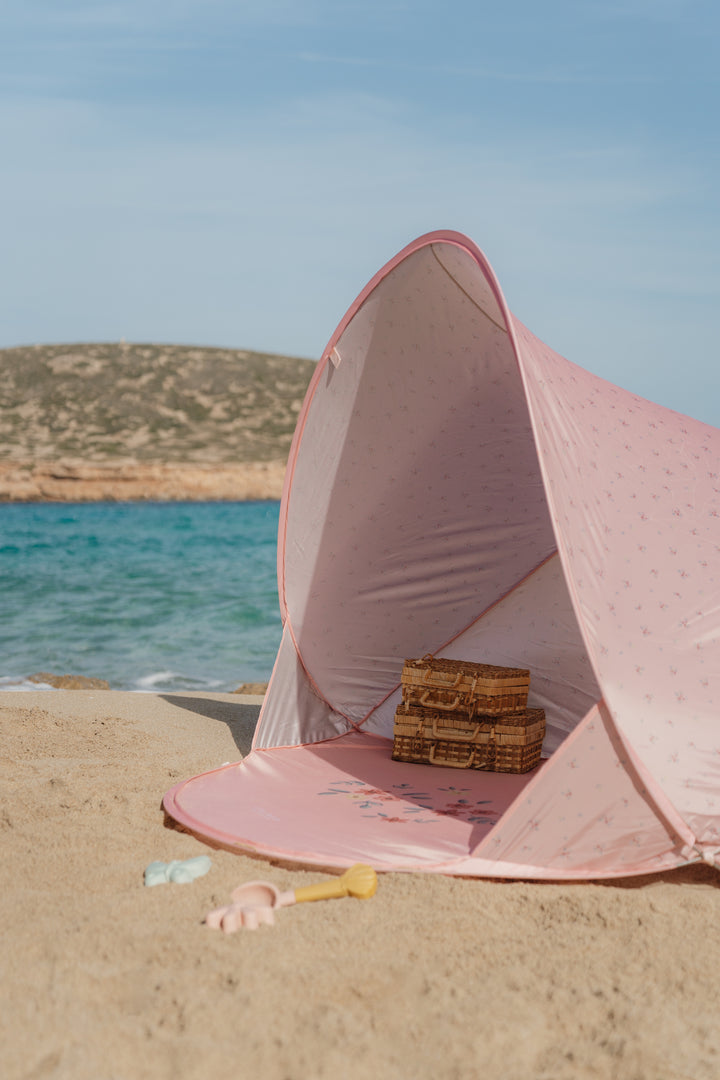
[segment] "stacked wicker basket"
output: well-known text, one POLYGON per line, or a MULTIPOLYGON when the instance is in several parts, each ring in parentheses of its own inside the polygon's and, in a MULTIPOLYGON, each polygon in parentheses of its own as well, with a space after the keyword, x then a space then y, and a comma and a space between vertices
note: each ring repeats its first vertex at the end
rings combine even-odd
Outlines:
POLYGON ((510 773, 525 773, 539 765, 545 729, 545 710, 526 707, 531 673, 527 670, 452 660, 428 655, 420 659, 406 660, 402 672, 403 700, 395 714, 393 760, 510 773))

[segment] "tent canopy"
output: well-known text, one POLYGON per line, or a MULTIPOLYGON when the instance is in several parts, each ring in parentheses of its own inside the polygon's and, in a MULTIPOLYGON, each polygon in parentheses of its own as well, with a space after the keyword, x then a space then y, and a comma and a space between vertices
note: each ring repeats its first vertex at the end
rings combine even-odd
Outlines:
POLYGON ((166 795, 167 811, 198 834, 221 844, 296 861, 343 867, 361 858, 381 869, 422 869, 461 874, 545 878, 615 876, 664 869, 720 853, 720 432, 621 390, 558 356, 512 316, 486 257, 465 236, 448 232, 427 234, 405 248, 371 280, 332 336, 308 390, 291 449, 280 515, 277 569, 284 635, 250 755, 244 762, 186 781, 166 795), (428 653, 531 669, 531 704, 546 709, 545 763, 525 777, 393 763, 389 749, 403 659, 428 653))

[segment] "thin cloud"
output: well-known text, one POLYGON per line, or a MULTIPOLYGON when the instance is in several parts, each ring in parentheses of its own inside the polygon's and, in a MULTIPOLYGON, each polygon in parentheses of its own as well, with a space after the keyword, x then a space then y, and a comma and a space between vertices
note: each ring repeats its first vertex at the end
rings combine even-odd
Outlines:
POLYGON ((68 3, 64 0, 27 0, 16 7, 9 21, 10 25, 30 31, 64 27, 70 30, 98 28, 116 29, 122 27, 138 31, 154 28, 170 33, 176 28, 183 28, 193 24, 205 29, 217 23, 228 29, 235 26, 268 24, 294 27, 315 24, 329 5, 321 0, 242 0, 241 5, 234 0, 157 0, 153 4, 147 0, 123 0, 113 3, 68 3))
POLYGON ((562 69, 535 69, 528 67, 522 70, 512 70, 477 65, 413 63, 393 57, 384 58, 353 56, 312 52, 298 52, 295 57, 305 63, 325 66, 330 65, 381 70, 401 71, 475 79, 482 81, 506 83, 558 85, 651 84, 660 81, 659 77, 628 73, 592 72, 570 67, 562 69))
MULTIPOLYGON (((692 30, 656 32, 653 49, 637 50, 647 37, 643 21, 601 25, 599 12, 621 7, 552 2, 545 7, 516 0, 491 13, 483 37, 435 40, 427 3, 399 11, 370 1, 364 23, 350 5, 195 0, 91 5, 98 19, 86 21, 90 5, 28 2, 32 29, 26 51, 17 50, 19 15, 3 48, 8 58, 0 116, 5 204, 14 208, 3 235, 1 345, 31 342, 129 338, 228 345, 317 356, 349 303, 383 262, 420 232, 451 227, 471 236, 491 258, 513 310, 553 347, 600 374, 692 414, 719 417, 720 371, 712 361, 720 272, 717 161, 705 121, 717 104, 708 90, 710 43, 699 59, 692 30), (650 93, 624 91, 632 80, 653 85, 650 93), (65 24, 46 22, 56 10, 65 24)), ((666 15, 680 8, 658 0, 666 15)), ((461 20, 451 4, 446 20, 461 20)))
POLYGON ((624 22, 640 20, 664 24, 671 23, 686 23, 687 19, 700 20, 704 14, 712 16, 716 14, 716 6, 714 0, 707 2, 700 0, 625 0, 621 3, 615 3, 610 0, 603 0, 603 2, 591 2, 587 4, 587 14, 601 21, 615 21, 624 22))

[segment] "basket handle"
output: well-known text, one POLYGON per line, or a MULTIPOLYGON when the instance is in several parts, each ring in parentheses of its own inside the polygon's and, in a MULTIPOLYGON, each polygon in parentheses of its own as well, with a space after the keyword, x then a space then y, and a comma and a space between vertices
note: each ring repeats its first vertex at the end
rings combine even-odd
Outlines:
POLYGON ((477 736, 480 730, 480 724, 477 724, 472 732, 459 732, 455 729, 446 729, 444 732, 440 730, 438 718, 434 718, 432 726, 433 738, 457 742, 472 742, 477 736))
POLYGON ((452 711, 456 709, 461 699, 461 695, 458 693, 455 697, 454 701, 450 704, 446 704, 431 698, 432 691, 429 689, 422 694, 419 705, 424 706, 429 703, 433 708, 446 711, 452 711))
POLYGON ((475 750, 474 747, 469 747, 468 756, 464 762, 457 761, 437 760, 435 756, 436 746, 434 745, 430 747, 429 763, 433 765, 440 765, 446 767, 459 768, 466 769, 471 763, 473 759, 475 750))
POLYGON ((424 685, 438 689, 455 689, 460 683, 463 677, 462 671, 458 672, 453 682, 445 681, 436 677, 433 681, 433 672, 431 667, 424 674, 422 680, 424 685))

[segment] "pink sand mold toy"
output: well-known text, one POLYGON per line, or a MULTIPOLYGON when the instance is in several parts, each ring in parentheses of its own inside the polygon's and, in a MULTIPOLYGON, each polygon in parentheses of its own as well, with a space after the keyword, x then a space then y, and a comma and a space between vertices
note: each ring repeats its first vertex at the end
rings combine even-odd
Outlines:
POLYGON ((274 925, 274 909, 292 905, 296 903, 351 896, 361 899, 371 898, 377 890, 377 875, 371 867, 361 864, 355 864, 339 877, 318 884, 282 892, 274 884, 254 880, 237 887, 231 894, 232 904, 216 909, 206 916, 205 922, 209 927, 230 933, 242 928, 255 929, 261 924, 274 925))

